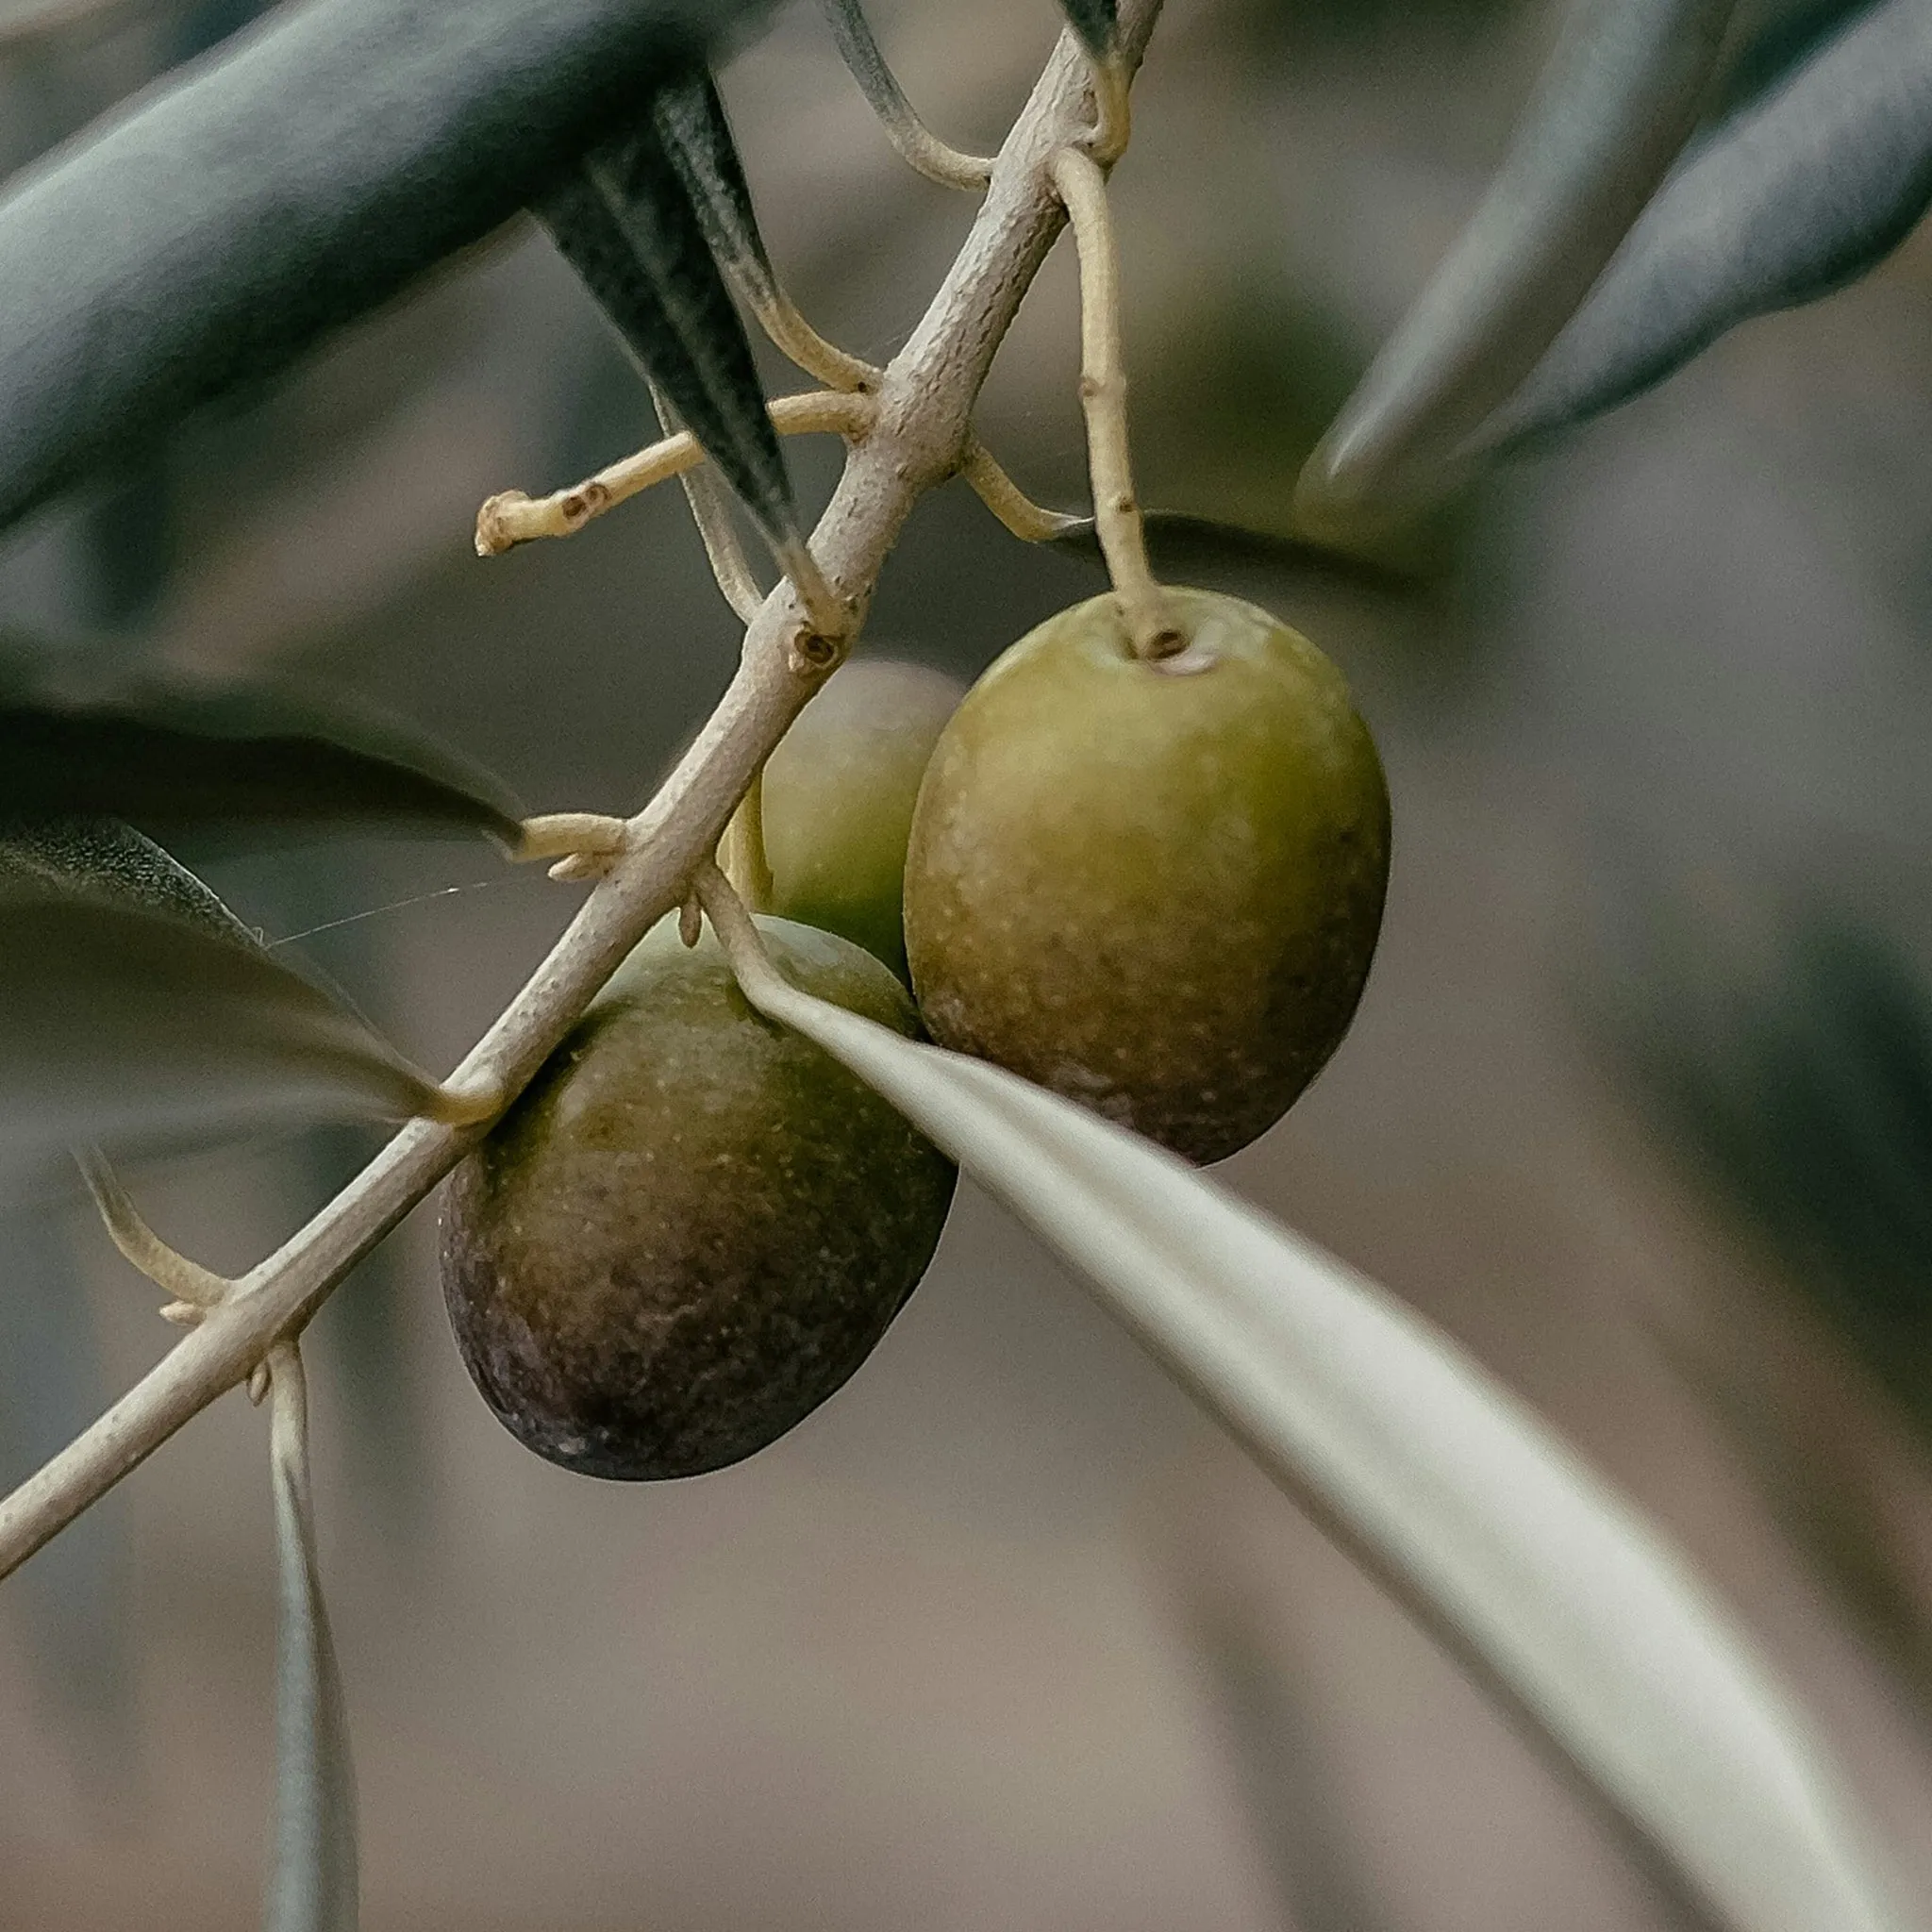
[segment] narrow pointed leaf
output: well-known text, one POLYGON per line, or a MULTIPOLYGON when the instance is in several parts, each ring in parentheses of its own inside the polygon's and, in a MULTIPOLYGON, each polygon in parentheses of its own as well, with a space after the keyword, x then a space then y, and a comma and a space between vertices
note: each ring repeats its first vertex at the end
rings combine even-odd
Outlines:
MULTIPOLYGON (((1199 570, 1220 568, 1262 568, 1330 577, 1384 595, 1411 597, 1425 593, 1427 583, 1418 577, 1307 539, 1256 530, 1178 511, 1144 510, 1143 531, 1150 562, 1159 577, 1184 579, 1199 570)), ((1053 548, 1105 565, 1092 517, 1070 519, 1061 533, 1045 540, 1053 548)))
POLYGON ((1784 78, 1728 118, 1687 155, 1548 354, 1479 437, 1486 448, 1526 442, 1606 410, 1665 378, 1741 320, 1823 296, 1875 266, 1913 229, 1932 200, 1932 5, 1926 0, 1885 0, 1844 25, 1784 78))
POLYGON ((1574 10, 1494 181, 1469 224, 1310 458, 1297 487, 1297 517, 1309 531, 1344 531, 1357 520, 1443 486, 1446 459, 1469 431, 1511 392, 1568 321, 1692 130, 1734 0, 1573 0, 1574 10))
POLYGON ((1304 1932, 1394 1932, 1395 1921, 1378 1906, 1365 1851, 1363 1827, 1341 1795, 1345 1787, 1303 1679, 1313 1674, 1269 1643, 1232 1605, 1201 1603, 1186 1631, 1214 1694, 1236 1782, 1272 1876, 1283 1924, 1304 1932))
POLYGON ((774 544, 796 539, 796 521, 790 483, 743 325, 707 242, 704 223, 651 120, 634 132, 591 153, 567 183, 544 202, 541 212, 559 248, 591 289, 654 382, 663 389, 766 536, 774 544))
POLYGON ((258 950, 257 937, 203 881, 145 835, 114 819, 68 819, 0 822, 0 888, 45 889, 59 896, 89 895, 184 921, 223 941, 258 950))
POLYGON ((266 1932, 356 1932, 359 1920, 356 1800, 342 1688, 321 1583, 309 1476, 306 1386, 298 1355, 291 1345, 273 1357, 271 1458, 277 1562, 276 1774, 273 1848, 264 1918, 266 1932))
POLYGON ((1733 1932, 1902 1932, 1859 1821, 1810 1727, 1729 1614, 1641 1515, 1459 1347, 1398 1301, 1154 1146, 1000 1069, 904 1040, 741 962, 746 995, 766 1014, 805 1033, 886 1096, 1031 1228, 1280 1481, 1313 1503, 1403 1594, 1480 1665, 1733 1932))
POLYGON ((1098 60, 1113 51, 1118 42, 1118 20, 1115 0, 1061 0, 1063 9, 1072 27, 1091 55, 1098 60))
POLYGON ((112 816, 161 829, 222 827, 239 830, 317 828, 483 833, 513 846, 520 827, 515 805, 489 779, 458 767, 446 755, 383 724, 369 746, 352 741, 363 720, 326 717, 315 722, 299 708, 258 694, 203 697, 164 696, 72 705, 9 691, 0 695, 0 819, 112 816))
POLYGON ((775 284, 741 158, 715 84, 708 70, 697 70, 659 89, 653 100, 658 128, 699 218, 709 250, 725 275, 755 304, 770 303, 776 295, 775 284))
POLYGON ((358 1115, 450 1117, 451 1105, 428 1077, 409 1064, 337 999, 244 938, 224 936, 199 921, 154 911, 113 896, 0 881, 0 1178, 32 1172, 50 1149, 85 1141, 146 1144, 224 1134, 274 1122, 358 1115))
POLYGON ((34 167, 0 198, 0 527, 236 384, 271 376, 323 334, 362 314, 542 194, 585 149, 624 127, 655 85, 769 10, 769 0, 306 0, 192 63, 34 167))

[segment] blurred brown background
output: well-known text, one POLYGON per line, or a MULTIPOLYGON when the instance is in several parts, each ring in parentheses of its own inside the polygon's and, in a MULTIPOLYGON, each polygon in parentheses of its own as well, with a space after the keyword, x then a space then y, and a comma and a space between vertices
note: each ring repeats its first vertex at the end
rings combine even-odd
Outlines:
MULTIPOLYGON (((1669 387, 1486 489, 1429 536, 1427 589, 1399 596, 1322 571, 1219 574, 1307 628, 1343 663, 1382 741, 1396 807, 1397 860, 1382 951, 1356 1031, 1310 1096, 1225 1177, 1441 1321, 1633 1491, 1711 1574, 1810 1704, 1909 1867, 1932 1880, 1932 956, 1925 909, 1932 873, 1932 252, 1923 235, 1854 291, 1739 332, 1669 387)), ((964 1188, 935 1270, 854 1384, 787 1440, 742 1468, 669 1488, 597 1486, 536 1461, 488 1418, 443 1332, 427 1208, 341 1292, 316 1337, 323 1534, 364 1800, 365 1923, 376 1932, 836 1927, 1152 1932, 1630 1932, 1683 1923, 1568 1786, 991 1206, 964 1188)), ((131 458, 128 475, 0 548, 0 617, 82 656, 148 655, 184 670, 291 670, 379 700, 496 768, 538 808, 629 807, 724 684, 737 641, 675 491, 629 505, 573 540, 479 563, 469 521, 492 490, 553 488, 643 440, 645 399, 565 268, 519 226, 281 385, 131 458)), ((1551 30, 1548 9, 1496 0, 1171 0, 1137 98, 1135 149, 1117 175, 1143 493, 1154 503, 1279 527, 1298 460, 1480 192, 1551 30)), ((255 1922, 267 1820, 274 1620, 263 1417, 229 1397, 0 1593, 0 1928, 238 1928, 255 1922)), ((427 1064, 452 1064, 559 930, 575 894, 466 848, 388 844, 210 860, 243 916, 303 943, 427 1064)), ((919 313, 971 210, 898 166, 804 5, 724 76, 774 251, 807 312, 850 347, 884 356, 919 313)), ((15 1217, 0 1251, 0 1458, 24 1474, 159 1354, 152 1296, 69 1206, 15 1217)), ((926 503, 887 573, 867 643, 971 672, 1095 577, 1016 544, 957 486, 926 503)), ((991 145, 1054 36, 1047 0, 873 0, 874 20, 913 98, 952 140, 991 145)), ((218 1267, 253 1261, 341 1179, 362 1144, 341 1133, 157 1166, 135 1190, 167 1237, 218 1267)), ((0 120, 15 163, 247 11, 180 4, 0 49, 0 120)), ((1055 258, 1002 355, 981 417, 987 439, 1039 495, 1083 494, 1071 261, 1055 258)), ((793 445, 800 481, 824 491, 828 450, 793 445)))

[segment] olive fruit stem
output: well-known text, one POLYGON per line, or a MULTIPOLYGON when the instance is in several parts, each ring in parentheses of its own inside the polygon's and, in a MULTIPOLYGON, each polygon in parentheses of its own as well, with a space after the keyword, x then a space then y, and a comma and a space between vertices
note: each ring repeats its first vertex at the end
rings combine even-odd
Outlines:
POLYGON ((1141 510, 1133 485, 1128 444, 1125 375, 1121 358, 1119 262, 1102 168, 1091 156, 1069 144, 1051 157, 1051 178, 1068 211, 1079 257, 1082 359, 1080 391, 1086 420, 1096 534, 1138 657, 1166 656, 1177 640, 1148 561, 1141 510))
MULTIPOLYGON (((569 487, 538 499, 513 489, 489 498, 478 511, 475 540, 478 556, 496 557, 526 541, 568 536, 625 500, 704 462, 706 453, 689 430, 680 430, 569 487)), ((812 391, 771 399, 769 407, 774 427, 782 434, 836 433, 850 439, 862 437, 872 426, 876 407, 869 396, 852 391, 812 391)))
POLYGON ((1046 542, 1066 536, 1085 525, 1086 519, 1042 507, 1027 496, 975 436, 970 440, 960 465, 960 475, 998 521, 1013 535, 1029 543, 1046 542))
POLYGON ((753 778, 732 819, 721 845, 723 872, 740 897, 755 911, 767 910, 774 901, 774 883, 763 833, 763 768, 753 778))
MULTIPOLYGON (((1064 219, 1045 170, 1052 154, 1080 137, 1089 102, 1085 60, 1064 34, 1008 137, 967 238, 924 314, 881 375, 876 398, 839 398, 876 412, 852 441, 841 476, 813 535, 829 580, 860 611, 916 501, 958 473, 971 434, 972 410, 995 354, 1064 219)), ((622 959, 658 918, 681 906, 747 785, 826 675, 826 657, 802 648, 809 620, 792 585, 779 584, 750 625, 740 664, 724 697, 651 802, 627 826, 625 847, 535 974, 464 1059, 450 1084, 506 1104, 538 1071, 622 959)), ((271 1346, 307 1322, 341 1279, 391 1231, 480 1139, 484 1128, 418 1119, 406 1124, 347 1186, 262 1262, 108 1410, 0 1503, 0 1576, 11 1572, 223 1393, 244 1383, 271 1346)), ((1122 43, 1138 58, 1160 11, 1162 0, 1122 0, 1122 43)))
POLYGON ((875 388, 881 374, 877 367, 843 350, 822 336, 799 311, 785 290, 774 283, 767 293, 746 292, 759 325, 774 346, 801 370, 830 390, 846 392, 869 392, 875 388))
POLYGON ((858 0, 824 0, 824 11, 840 53, 897 153, 914 171, 941 185, 971 192, 984 192, 991 182, 994 161, 958 151, 932 134, 916 113, 883 57, 858 0))
POLYGON ((1102 169, 1109 168, 1126 151, 1131 136, 1130 71, 1118 54, 1091 62, 1091 85, 1097 119, 1086 143, 1088 153, 1102 169))
POLYGON ((782 973, 772 958, 744 899, 731 879, 715 862, 708 861, 695 870, 692 879, 692 894, 715 931, 736 979, 750 998, 754 988, 784 983, 782 973))

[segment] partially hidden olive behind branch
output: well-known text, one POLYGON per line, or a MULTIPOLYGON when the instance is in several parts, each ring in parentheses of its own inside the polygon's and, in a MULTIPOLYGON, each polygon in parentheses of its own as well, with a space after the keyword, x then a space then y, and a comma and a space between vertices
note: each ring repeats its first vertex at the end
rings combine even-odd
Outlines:
POLYGON ((855 941, 905 978, 907 966, 902 913, 903 875, 914 806, 932 749, 965 691, 961 683, 933 668, 899 660, 859 658, 840 668, 794 723, 767 763, 762 781, 762 836, 771 876, 769 910, 855 941))
POLYGON ((1117 599, 1105 594, 1052 617, 994 661, 941 733, 920 791, 906 869, 905 919, 912 984, 926 1025, 939 1043, 995 1061, 1201 1162, 1235 1152, 1279 1118, 1325 1063, 1349 1027, 1379 935, 1390 858, 1390 799, 1377 752, 1339 670, 1310 643, 1260 608, 1220 593, 1164 588, 1176 647, 1166 656, 1135 656, 1117 599))

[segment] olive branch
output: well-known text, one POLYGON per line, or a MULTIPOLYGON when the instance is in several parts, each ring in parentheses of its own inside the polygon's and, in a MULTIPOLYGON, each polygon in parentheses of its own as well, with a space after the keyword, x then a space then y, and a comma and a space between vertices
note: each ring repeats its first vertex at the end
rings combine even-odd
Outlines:
MULTIPOLYGON (((759 773, 790 725, 854 645, 884 562, 920 495, 957 475, 1023 540, 1098 539, 1135 651, 1158 658, 1175 643, 1128 461, 1116 262, 1104 181, 1128 141, 1128 92, 1160 0, 1065 0, 1071 22, 996 158, 961 155, 924 128, 880 57, 854 0, 825 0, 846 60, 902 156, 930 177, 985 197, 955 262, 902 351, 876 370, 820 338, 787 298, 733 208, 729 153, 708 145, 706 81, 668 79, 654 96, 654 132, 593 148, 540 211, 626 336, 668 334, 721 381, 646 365, 664 434, 646 449, 548 496, 502 491, 477 516, 479 552, 567 535, 660 480, 681 478, 722 592, 747 628, 728 691, 654 799, 631 820, 571 811, 527 820, 464 808, 512 854, 595 884, 551 955, 446 1082, 433 1082, 348 1027, 315 991, 225 952, 236 988, 281 1003, 290 1039, 336 1054, 344 1082, 413 1116, 377 1157, 277 1252, 232 1280, 179 1256, 150 1229, 104 1158, 83 1154, 83 1174, 120 1252, 163 1291, 187 1338, 98 1421, 0 1505, 0 1574, 9 1573, 228 1388, 272 1401, 271 1458, 284 1590, 278 1726, 284 1761, 270 1923, 282 1929, 353 1925, 357 1873, 341 1700, 315 1566, 300 1333, 335 1286, 459 1160, 551 1054, 629 949, 674 909, 688 940, 708 917, 750 1003, 858 1072, 1071 1263, 1116 1316, 1524 1718, 1561 1749, 1709 1921, 1766 1932, 1890 1931, 1907 1923, 1825 1754, 1721 1607, 1633 1511, 1482 1371, 1400 1305, 1151 1146, 998 1068, 900 1039, 799 991, 767 957, 741 899, 760 896, 759 773), (1081 258, 1082 376, 1094 505, 1091 522, 1033 504, 974 434, 973 410, 1001 341, 1061 227, 1072 224, 1081 258), (693 195, 711 282, 625 281, 625 224, 650 223, 669 155, 726 192, 693 195), (835 433, 847 446, 841 479, 808 542, 791 522, 775 436, 835 433), (740 329, 715 334, 722 266, 772 341, 821 387, 769 403, 757 398, 740 329), (744 556, 721 475, 759 527, 783 575, 767 593, 744 556)), ((1310 464, 1299 499, 1308 525, 1343 530, 1558 415, 1574 421, 1690 353, 1684 338, 1568 350, 1557 333, 1593 285, 1642 308, 1643 276, 1592 282, 1685 139, 1729 8, 1726 0, 1587 5, 1492 204, 1310 464), (1557 402, 1511 388, 1554 343, 1557 402), (1576 145, 1575 89, 1595 89, 1600 113, 1576 145)), ((30 896, 13 934, 114 936, 125 912, 82 899, 52 908, 30 896)), ((1812 288, 1826 268, 1803 252, 1707 304, 1713 315, 1812 288)), ((1876 180, 1857 246, 1877 247, 1916 187, 1876 180)), ((143 890, 221 921, 149 853, 143 890)), ((1853 52, 1870 69, 1903 12, 1887 0, 1853 52)), ((158 948, 174 999, 193 1003, 192 950, 158 948)), ((126 741, 166 764, 181 743, 143 725, 126 741)), ((22 460, 19 502, 58 473, 22 460)), ((333 785, 326 760, 308 776, 317 810, 333 785)), ((432 786, 408 810, 449 815, 432 786)))
MULTIPOLYGON (((521 856, 591 861, 602 875, 553 951, 445 1084, 482 1116, 458 1124, 416 1118, 299 1231, 206 1306, 192 1332, 92 1425, 0 1503, 0 1576, 9 1573, 227 1390, 249 1381, 276 1346, 299 1335, 335 1287, 443 1177, 542 1063, 625 954, 658 918, 683 905, 770 752, 850 647, 896 537, 920 496, 961 472, 987 491, 1008 523, 1050 535, 1061 521, 1027 503, 974 438, 971 412, 1001 341, 1067 217, 1056 162, 1085 154, 1100 115, 1100 154, 1120 141, 1124 75, 1140 63, 1161 0, 1128 0, 1119 15, 1118 74, 1095 89, 1091 57, 1071 31, 1062 36, 988 175, 982 205, 948 274, 904 347, 881 371, 863 371, 864 390, 777 400, 771 412, 780 428, 840 432, 848 443, 843 474, 811 538, 810 555, 831 595, 812 609, 791 576, 779 581, 749 620, 737 675, 686 754, 650 802, 627 823, 564 813, 527 823, 521 856)), ((637 490, 696 466, 702 452, 682 429, 597 478, 535 503, 515 494, 491 498, 479 516, 478 548, 490 552, 526 536, 565 534, 637 490)), ((1131 487, 1108 468, 1109 523, 1121 531, 1133 525, 1131 487)), ((159 1241, 149 1234, 123 1243, 143 1272, 171 1273, 159 1241)), ((1118 412, 1118 386, 1089 407, 1118 412)), ((109 1224, 133 1226, 131 1203, 109 1224)))

